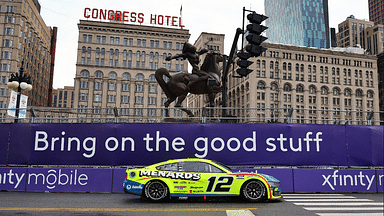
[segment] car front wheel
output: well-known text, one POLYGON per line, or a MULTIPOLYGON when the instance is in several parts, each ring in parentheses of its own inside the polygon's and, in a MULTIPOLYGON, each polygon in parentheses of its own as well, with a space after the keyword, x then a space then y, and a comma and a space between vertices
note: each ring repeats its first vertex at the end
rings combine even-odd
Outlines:
POLYGON ((266 190, 265 187, 261 181, 256 180, 252 180, 245 183, 242 188, 242 194, 245 199, 251 202, 259 202, 265 199, 265 194, 266 190))
POLYGON ((145 187, 145 197, 151 200, 152 201, 161 201, 165 199, 167 197, 168 193, 168 187, 163 182, 159 181, 152 181, 148 183, 147 183, 145 187))

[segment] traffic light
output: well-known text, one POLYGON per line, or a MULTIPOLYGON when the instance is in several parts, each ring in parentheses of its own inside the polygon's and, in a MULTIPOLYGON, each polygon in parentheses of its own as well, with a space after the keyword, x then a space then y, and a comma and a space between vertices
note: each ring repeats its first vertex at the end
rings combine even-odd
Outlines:
POLYGON ((248 53, 252 56, 257 57, 267 50, 266 48, 260 46, 260 44, 264 41, 268 39, 260 34, 267 29, 269 28, 260 24, 265 20, 269 18, 265 16, 254 12, 252 13, 247 15, 247 19, 249 20, 250 24, 248 24, 246 28, 247 28, 248 34, 246 37, 246 41, 247 40, 249 44, 245 48, 248 53))
POLYGON ((249 53, 241 51, 242 52, 237 53, 237 57, 239 58, 237 61, 237 65, 240 67, 236 70, 237 74, 238 74, 242 77, 246 76, 254 70, 248 69, 248 67, 254 62, 248 60, 252 55, 249 53))

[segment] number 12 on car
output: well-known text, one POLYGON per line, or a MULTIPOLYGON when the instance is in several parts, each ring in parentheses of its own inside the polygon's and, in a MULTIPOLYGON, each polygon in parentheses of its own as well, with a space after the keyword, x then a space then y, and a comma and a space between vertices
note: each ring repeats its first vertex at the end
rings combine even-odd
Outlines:
POLYGON ((230 176, 222 176, 217 178, 217 176, 210 176, 212 177, 208 178, 208 185, 206 191, 208 193, 212 192, 213 189, 213 192, 230 192, 231 187, 229 187, 233 184, 234 180, 234 177, 230 176))

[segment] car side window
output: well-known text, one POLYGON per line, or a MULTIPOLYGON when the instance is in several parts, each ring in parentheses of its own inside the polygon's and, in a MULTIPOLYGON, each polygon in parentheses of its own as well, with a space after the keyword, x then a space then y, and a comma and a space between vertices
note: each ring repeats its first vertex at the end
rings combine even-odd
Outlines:
POLYGON ((179 171, 179 168, 178 163, 169 163, 171 164, 166 164, 156 167, 157 170, 166 171, 179 171))
POLYGON ((201 162, 183 162, 182 165, 182 171, 187 172, 195 172, 212 173, 222 173, 224 172, 220 169, 210 164, 201 162))

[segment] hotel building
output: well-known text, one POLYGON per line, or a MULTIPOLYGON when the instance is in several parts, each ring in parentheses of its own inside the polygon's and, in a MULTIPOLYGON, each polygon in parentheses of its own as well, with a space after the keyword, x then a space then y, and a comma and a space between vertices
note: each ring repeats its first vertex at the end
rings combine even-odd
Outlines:
MULTIPOLYGON (((8 108, 10 91, 7 87, 8 81, 12 73, 18 73, 23 60, 24 62, 24 72, 31 77, 33 87, 32 91, 27 92, 23 91, 22 93, 28 96, 28 106, 50 106, 51 100, 53 69, 57 28, 51 28, 47 26, 40 14, 40 3, 36 0, 15 0, 11 1, 0 1, 0 48, 1 52, 0 61, 0 108, 8 108)), ((6 117, 6 110, 0 110, 0 119, 6 117)))
MULTIPOLYGON (((240 117, 258 117, 254 120, 243 120, 249 122, 262 122, 264 118, 271 118, 275 117, 282 118, 286 117, 290 108, 295 108, 293 113, 294 123, 325 124, 363 124, 369 111, 379 111, 379 99, 377 65, 377 56, 349 53, 347 48, 342 51, 336 51, 268 43, 262 43, 268 50, 261 56, 253 59, 254 63, 249 68, 254 71, 245 78, 234 78, 231 71, 229 75, 228 107, 243 108, 260 108, 254 113, 249 113, 253 111, 233 110, 228 114, 240 117), (273 113, 270 109, 283 108, 283 113, 273 113), (265 108, 270 110, 263 110, 265 108)), ((379 115, 375 114, 372 120, 379 121, 379 115)), ((284 122, 280 119, 279 122, 284 122)))
MULTIPOLYGON (((108 115, 114 115, 114 107, 119 108, 119 116, 159 116, 155 108, 161 108, 166 100, 166 96, 162 91, 155 78, 154 74, 157 69, 163 67, 168 69, 172 73, 183 71, 188 71, 188 62, 181 59, 166 61, 165 57, 181 53, 184 43, 188 41, 190 36, 189 31, 184 29, 168 28, 152 26, 125 24, 122 22, 104 22, 80 20, 78 25, 79 33, 76 70, 74 100, 74 107, 79 109, 79 113, 86 112, 84 108, 93 108, 93 114, 102 114, 105 107, 108 115)), ((174 114, 177 116, 182 115, 181 111, 174 114)))

